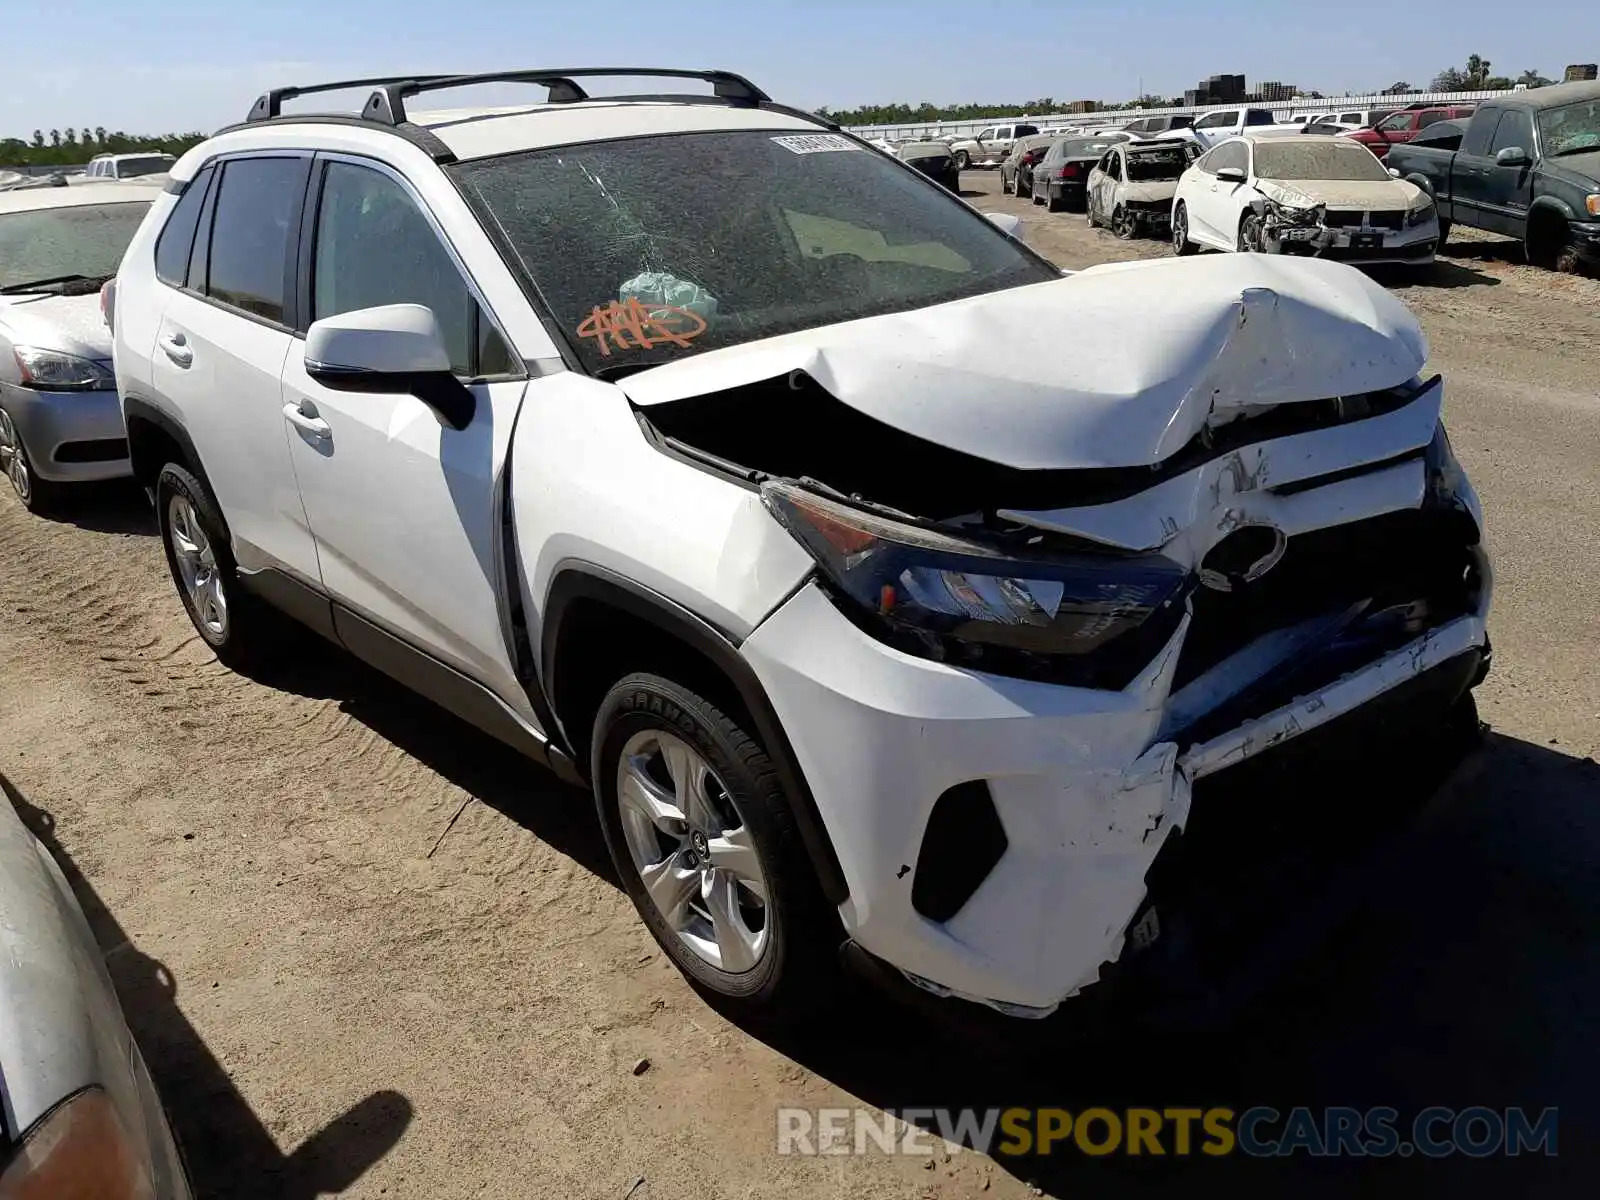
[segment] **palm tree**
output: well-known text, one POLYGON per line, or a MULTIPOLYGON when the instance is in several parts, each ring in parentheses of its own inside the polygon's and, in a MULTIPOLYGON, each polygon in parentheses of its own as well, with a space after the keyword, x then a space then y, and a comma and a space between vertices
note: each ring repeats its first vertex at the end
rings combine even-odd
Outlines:
POLYGON ((1551 82, 1535 70, 1529 70, 1522 73, 1517 82, 1531 89, 1547 85, 1551 82))
POLYGON ((45 136, 41 130, 35 129, 32 134, 32 144, 34 148, 42 148, 45 143, 45 136))
POLYGON ((1477 54, 1471 54, 1467 62, 1465 73, 1469 88, 1480 89, 1484 86, 1484 82, 1489 76, 1492 63, 1477 54))
POLYGON ((49 133, 49 138, 50 142, 53 147, 60 147, 62 143, 62 136, 59 129, 52 129, 49 133))

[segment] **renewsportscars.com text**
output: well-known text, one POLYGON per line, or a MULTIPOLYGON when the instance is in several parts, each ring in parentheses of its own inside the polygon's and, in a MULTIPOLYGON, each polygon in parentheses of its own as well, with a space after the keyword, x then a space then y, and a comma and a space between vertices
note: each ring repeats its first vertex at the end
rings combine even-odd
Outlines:
POLYGON ((1222 1107, 1112 1108, 905 1109, 885 1111, 863 1108, 781 1108, 776 1112, 777 1152, 784 1155, 863 1155, 871 1153, 930 1155, 949 1142, 988 1155, 1017 1156, 1059 1153, 1142 1156, 1369 1157, 1558 1155, 1558 1109, 1427 1107, 1407 1117, 1394 1108, 1298 1107, 1287 1110, 1257 1106, 1240 1110, 1222 1107))

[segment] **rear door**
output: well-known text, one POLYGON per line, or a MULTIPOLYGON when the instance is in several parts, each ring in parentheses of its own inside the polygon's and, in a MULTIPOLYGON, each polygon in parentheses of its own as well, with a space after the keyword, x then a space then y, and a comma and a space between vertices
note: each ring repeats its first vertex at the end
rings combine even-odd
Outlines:
POLYGON ((198 227, 180 289, 169 294, 152 353, 151 387, 166 408, 177 414, 193 442, 228 525, 239 568, 248 573, 274 567, 310 583, 319 577, 315 552, 295 481, 282 415, 282 369, 294 338, 293 263, 311 156, 291 153, 254 153, 226 159, 215 169, 198 215, 198 227))
POLYGON ((1497 107, 1486 107, 1479 110, 1468 123, 1460 151, 1456 154, 1451 166, 1450 190, 1456 219, 1485 229, 1499 229, 1500 225, 1487 205, 1490 192, 1493 157, 1489 147, 1497 140, 1498 128, 1505 111, 1497 107))
MULTIPOLYGON (((341 391, 325 387, 308 376, 300 343, 283 363, 284 399, 278 418, 280 432, 289 434, 306 511, 318 550, 323 588, 334 600, 374 625, 490 687, 521 712, 528 705, 510 660, 501 583, 503 470, 526 375, 426 206, 401 175, 371 160, 319 156, 312 184, 307 252, 302 256, 304 322, 387 304, 420 302, 434 311, 457 373, 476 398, 475 414, 465 429, 451 429, 431 407, 409 394, 341 391)), ((336 615, 343 637, 353 637, 344 614, 336 615)))

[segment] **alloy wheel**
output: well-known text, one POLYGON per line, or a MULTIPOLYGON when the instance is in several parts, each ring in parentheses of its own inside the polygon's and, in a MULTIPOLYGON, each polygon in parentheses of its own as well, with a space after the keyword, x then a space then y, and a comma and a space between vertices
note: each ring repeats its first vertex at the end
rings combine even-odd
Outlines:
POLYGON ((26 456, 12 419, 6 411, 0 408, 0 469, 5 473, 19 497, 26 503, 32 498, 33 487, 26 456))
POLYGON ((746 972, 756 967, 770 942, 767 884, 752 837, 728 798, 727 789, 701 754, 682 739, 665 730, 647 730, 633 735, 623 746, 617 766, 617 798, 623 832, 636 870, 654 907, 685 946, 710 965, 731 975, 746 972))
POLYGON ((184 495, 172 495, 168 507, 168 535, 181 581, 197 621, 212 638, 220 642, 228 634, 228 610, 226 593, 213 548, 200 523, 192 503, 184 495))
POLYGON ((1173 246, 1176 253, 1182 254, 1188 245, 1186 208, 1179 207, 1172 218, 1172 234, 1173 246))

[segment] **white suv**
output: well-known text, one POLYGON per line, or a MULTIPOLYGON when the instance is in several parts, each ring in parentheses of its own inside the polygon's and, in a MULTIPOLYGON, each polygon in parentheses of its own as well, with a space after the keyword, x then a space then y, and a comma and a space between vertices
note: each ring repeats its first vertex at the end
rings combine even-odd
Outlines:
POLYGON ((420 94, 485 78, 381 82, 360 117, 282 116, 285 89, 184 157, 125 259, 109 306, 134 471, 153 492, 171 573, 196 628, 224 662, 243 665, 277 652, 283 612, 592 790, 618 872, 653 935, 692 981, 750 1011, 795 1003, 822 986, 839 949, 903 982, 1025 1016, 1045 1014, 1176 919, 1146 878, 1180 828, 1213 820, 1192 790, 1199 781, 1403 694, 1407 731, 1461 712, 1487 663, 1488 574, 1476 500, 1449 451, 1418 325, 1396 299, 1345 265, 1251 255, 1119 264, 1066 276, 915 170, 721 72, 650 72, 711 81, 716 95, 588 98, 578 80, 600 70, 495 76, 549 87, 548 101, 498 109, 407 112, 420 94))

